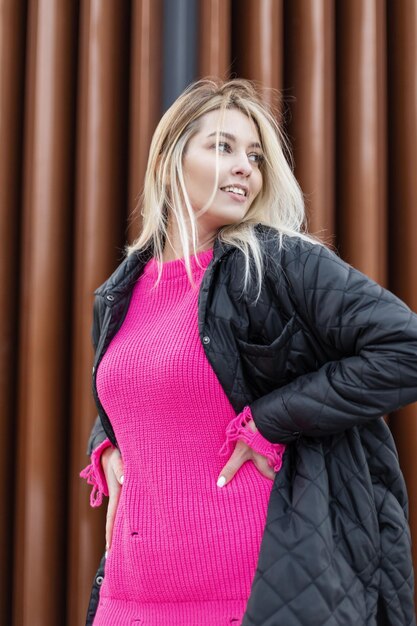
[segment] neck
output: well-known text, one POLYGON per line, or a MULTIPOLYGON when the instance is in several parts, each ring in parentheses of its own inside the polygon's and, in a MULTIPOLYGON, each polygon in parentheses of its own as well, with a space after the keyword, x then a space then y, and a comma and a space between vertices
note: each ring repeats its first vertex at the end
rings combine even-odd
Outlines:
MULTIPOLYGON (((166 240, 163 252, 162 261, 165 262, 184 257, 181 247, 181 242, 178 231, 168 227, 169 240, 166 240)), ((214 231, 210 233, 204 233, 198 232, 197 237, 197 243, 196 252, 204 251, 212 247, 218 231, 214 231)), ((189 237, 189 245, 192 246, 191 239, 189 237)))

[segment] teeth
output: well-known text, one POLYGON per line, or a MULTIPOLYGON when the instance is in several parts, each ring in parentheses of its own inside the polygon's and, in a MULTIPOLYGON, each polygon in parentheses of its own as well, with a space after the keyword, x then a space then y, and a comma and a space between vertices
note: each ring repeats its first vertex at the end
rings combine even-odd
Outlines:
POLYGON ((236 187, 230 186, 228 187, 224 187, 223 190, 226 191, 230 191, 234 193, 236 193, 240 195, 246 196, 246 194, 244 190, 240 188, 236 187))

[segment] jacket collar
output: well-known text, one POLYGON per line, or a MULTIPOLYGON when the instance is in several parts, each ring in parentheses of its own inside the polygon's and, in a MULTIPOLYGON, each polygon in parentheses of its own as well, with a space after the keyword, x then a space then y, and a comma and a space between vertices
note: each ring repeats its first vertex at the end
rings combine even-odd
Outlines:
MULTIPOLYGON (((112 306, 125 296, 130 291, 132 286, 136 281, 142 272, 143 268, 153 255, 153 243, 151 242, 148 246, 132 253, 124 259, 121 263, 106 281, 95 290, 94 294, 104 297, 108 305, 112 306)), ((214 267, 219 261, 223 257, 235 247, 230 244, 225 243, 216 238, 214 242, 213 251, 213 257, 209 265, 214 267)))

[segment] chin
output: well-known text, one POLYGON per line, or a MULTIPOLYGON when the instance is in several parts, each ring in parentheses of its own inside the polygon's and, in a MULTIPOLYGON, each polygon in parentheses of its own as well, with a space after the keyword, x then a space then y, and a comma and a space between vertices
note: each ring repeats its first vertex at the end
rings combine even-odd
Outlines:
POLYGON ((203 214, 199 220, 201 225, 205 224, 206 228, 211 229, 219 229, 225 226, 237 225, 243 220, 247 213, 248 209, 243 209, 239 210, 239 207, 234 206, 227 210, 223 208, 217 212, 210 211, 211 215, 203 214))

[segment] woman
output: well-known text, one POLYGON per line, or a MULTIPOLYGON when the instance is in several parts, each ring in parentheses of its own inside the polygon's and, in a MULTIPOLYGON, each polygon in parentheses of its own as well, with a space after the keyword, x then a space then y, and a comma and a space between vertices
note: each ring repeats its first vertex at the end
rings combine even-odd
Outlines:
POLYGON ((88 444, 92 464, 81 473, 93 486, 91 505, 100 505, 103 495, 110 495, 106 529, 106 548, 91 596, 87 623, 95 626, 134 625, 220 626, 233 623, 248 626, 414 624, 413 583, 406 491, 392 437, 381 415, 417 399, 417 317, 406 305, 302 231, 304 216, 302 195, 283 153, 283 138, 272 116, 249 81, 201 81, 190 86, 161 118, 151 145, 142 204, 143 230, 114 274, 95 292, 93 390, 99 414, 88 444))

